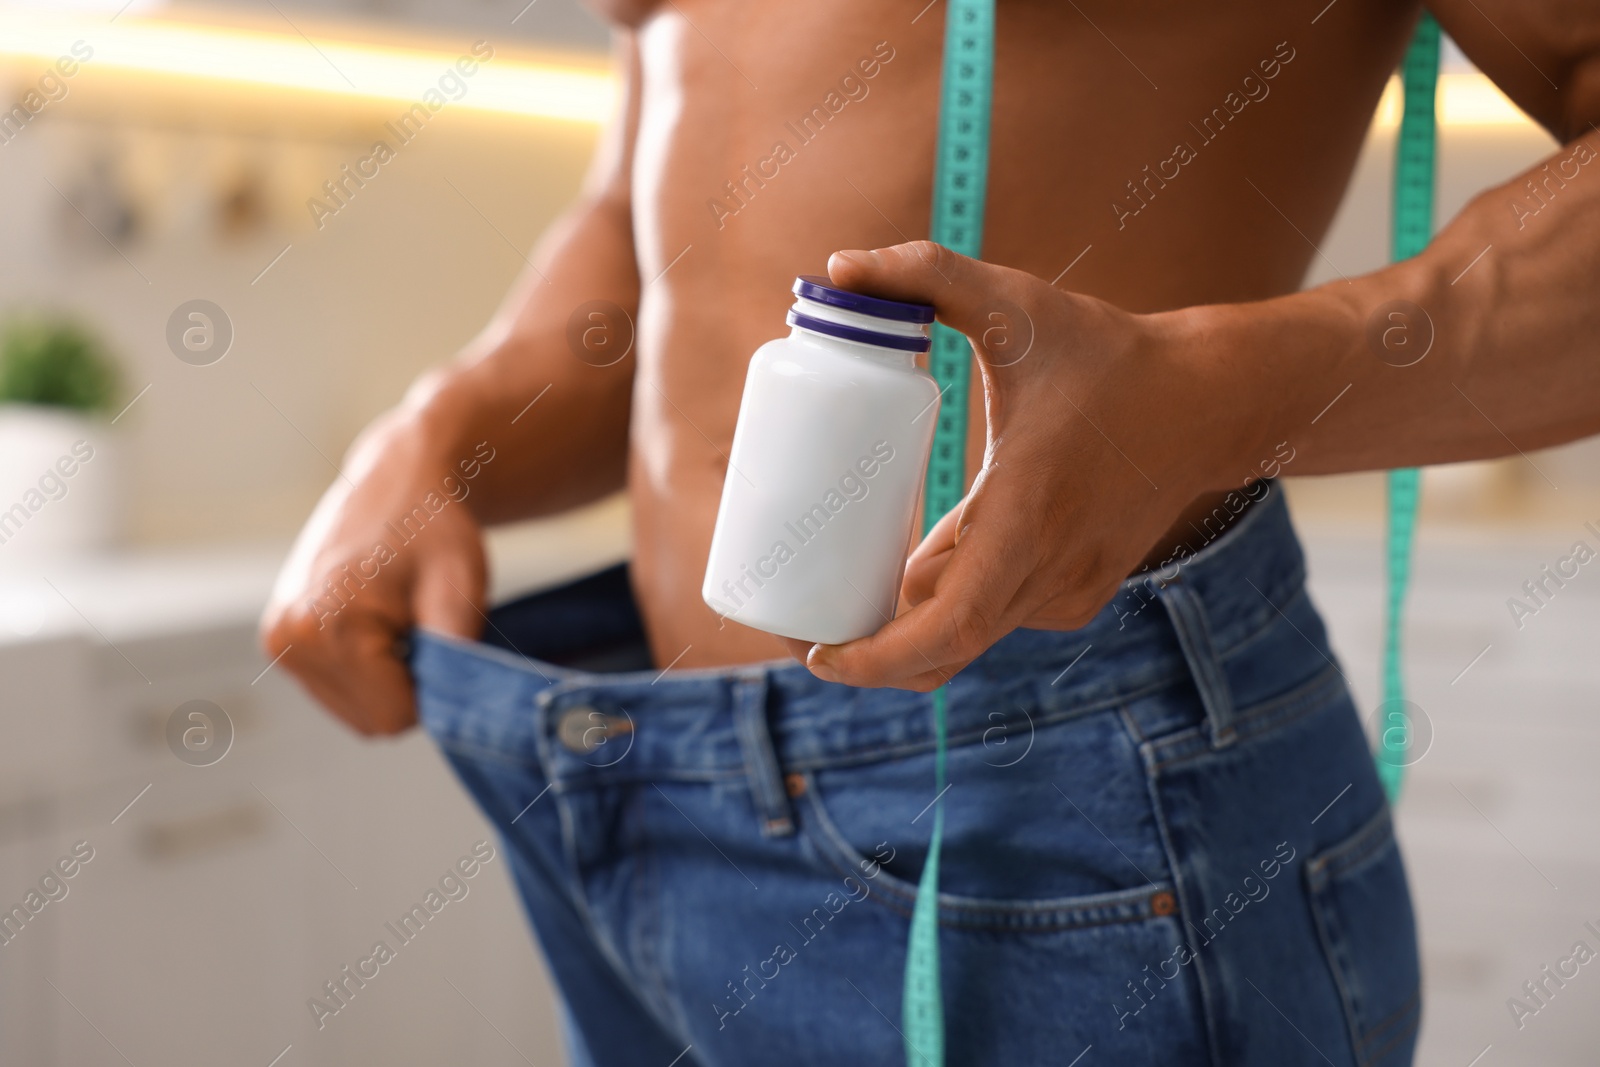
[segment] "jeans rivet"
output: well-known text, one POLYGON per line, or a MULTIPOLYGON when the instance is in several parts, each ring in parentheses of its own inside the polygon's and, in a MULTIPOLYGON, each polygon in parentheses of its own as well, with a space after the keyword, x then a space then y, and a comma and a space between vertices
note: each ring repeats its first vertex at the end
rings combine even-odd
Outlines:
POLYGON ((590 754, 606 743, 611 737, 628 732, 631 728, 631 722, 627 719, 604 715, 591 705, 577 705, 565 710, 557 725, 557 737, 568 750, 581 755, 590 754))

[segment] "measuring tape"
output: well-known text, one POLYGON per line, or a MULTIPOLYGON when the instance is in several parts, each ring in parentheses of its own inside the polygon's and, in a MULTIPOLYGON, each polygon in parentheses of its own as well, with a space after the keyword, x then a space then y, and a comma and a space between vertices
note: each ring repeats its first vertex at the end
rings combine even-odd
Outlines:
MULTIPOLYGON (((1404 106, 1395 162, 1391 232, 1391 261, 1399 261, 1419 254, 1430 241, 1433 231, 1436 133, 1435 100, 1440 48, 1440 28, 1433 16, 1424 10, 1402 63, 1404 106)), ((1403 780, 1406 756, 1411 744, 1411 727, 1403 703, 1405 689, 1401 643, 1404 603, 1409 584, 1420 489, 1420 471, 1414 467, 1388 471, 1388 582, 1383 670, 1384 721, 1379 723, 1378 773, 1391 802, 1397 801, 1403 780)))
MULTIPOLYGON (((931 230, 931 239, 971 258, 980 258, 986 193, 993 69, 994 0, 948 0, 931 230)), ((947 689, 934 690, 936 798, 931 838, 914 905, 904 982, 902 1021, 908 1067, 944 1067, 944 1035, 938 940, 938 887, 946 766, 947 689)), ((1426 246, 1432 233, 1435 138, 1434 102, 1440 35, 1438 23, 1424 11, 1402 64, 1405 102, 1395 174, 1392 259, 1414 256, 1426 246)), ((943 396, 925 482, 924 534, 960 502, 964 494, 971 345, 959 331, 935 323, 929 365, 943 396)), ((1400 650, 1401 617, 1408 582, 1418 495, 1419 471, 1408 468, 1389 472, 1389 594, 1384 666, 1385 701, 1398 701, 1403 695, 1400 650)), ((1410 729, 1392 746, 1383 730, 1377 768, 1391 799, 1398 796, 1410 729)))
MULTIPOLYGON (((932 240, 968 257, 980 258, 986 194, 993 67, 994 0, 947 0, 936 165, 930 233, 932 240)), ((902 1025, 908 1067, 944 1067, 944 1035, 938 941, 938 885, 946 767, 947 689, 942 686, 933 692, 936 792, 931 838, 914 905, 904 981, 902 1025)), ((924 534, 961 502, 965 492, 965 453, 972 348, 964 335, 942 324, 934 324, 929 362, 941 390, 941 404, 925 481, 924 534)))

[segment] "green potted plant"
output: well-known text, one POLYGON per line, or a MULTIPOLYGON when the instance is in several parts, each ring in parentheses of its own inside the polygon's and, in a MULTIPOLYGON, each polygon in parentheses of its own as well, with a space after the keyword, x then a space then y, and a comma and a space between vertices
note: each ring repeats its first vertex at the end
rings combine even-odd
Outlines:
POLYGON ((67 317, 34 315, 13 318, 0 325, 0 566, 25 556, 105 549, 117 533, 117 483, 108 417, 119 386, 116 368, 101 340, 81 323, 67 317))

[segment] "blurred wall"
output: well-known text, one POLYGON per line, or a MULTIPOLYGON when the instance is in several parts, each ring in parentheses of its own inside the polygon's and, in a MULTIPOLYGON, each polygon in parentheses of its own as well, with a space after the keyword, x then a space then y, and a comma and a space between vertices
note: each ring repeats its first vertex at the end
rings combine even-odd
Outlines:
MULTIPOLYGON (((1600 439, 1593 439, 1533 454, 1530 460, 1519 457, 1426 469, 1422 516, 1437 531, 1443 526, 1454 536, 1471 536, 1465 528, 1565 528, 1600 514, 1600 439)), ((1392 130, 1376 129, 1369 134, 1348 193, 1308 273, 1307 286, 1375 270, 1387 262, 1395 134, 1392 130)), ((1438 142, 1436 217, 1442 227, 1477 194, 1508 179, 1551 154, 1557 145, 1549 135, 1530 123, 1521 127, 1443 127, 1438 142)), ((1384 492, 1381 472, 1326 478, 1290 480, 1301 521, 1341 528, 1369 528, 1382 520, 1384 492)))
MULTIPOLYGON (((117 426, 129 473, 127 498, 130 538, 138 544, 283 540, 292 535, 360 426, 395 400, 420 369, 447 358, 480 327, 520 269, 535 239, 575 193, 596 136, 594 126, 444 109, 335 215, 315 226, 306 202, 360 157, 405 105, 346 101, 291 93, 244 93, 96 71, 91 60, 71 82, 71 93, 0 148, 0 276, 1 312, 33 307, 69 310, 90 320, 122 358, 125 402, 150 386, 117 426), (182 303, 198 297, 220 305, 235 329, 232 350, 214 366, 195 367, 175 359, 166 342, 167 317, 182 303)), ((0 73, 0 84, 28 85, 40 73, 14 61, 0 73)), ((441 30, 433 46, 448 55, 480 37, 441 30)), ((604 63, 604 57, 584 52, 583 63, 604 63)))
MULTIPOLYGON (((94 569, 56 581, 104 631, 0 647, 4 711, 30 730, 0 772, 0 844, 8 873, 42 870, 82 828, 105 852, 60 918, 59 945, 37 938, 27 968, 0 972, 0 1025, 49 1015, 59 1062, 95 1062, 100 1040, 33 975, 53 975, 142 1062, 185 1037, 192 1063, 259 1047, 263 1064, 292 1037, 307 1062, 356 1062, 382 1047, 392 1062, 437 1062, 456 1050, 477 1060, 555 1057, 550 1005, 503 876, 455 916, 463 924, 329 1035, 311 1029, 302 1005, 386 909, 401 906, 484 827, 423 737, 375 746, 358 742, 318 714, 254 653, 249 625, 277 550, 206 560, 195 547, 252 541, 278 547, 297 529, 352 437, 424 367, 446 358, 483 324, 539 234, 575 191, 597 131, 588 125, 445 111, 319 230, 305 204, 342 165, 360 156, 397 108, 287 93, 242 94, 97 72, 89 65, 65 99, 0 148, 0 309, 50 306, 89 317, 122 356, 129 409, 116 426, 128 466, 129 533, 136 547, 183 551, 136 581, 94 569), (189 698, 213 699, 239 720, 238 751, 199 784, 158 735, 168 713, 189 698), (167 348, 167 317, 197 297, 220 305, 237 335, 227 357, 208 367, 185 365, 167 348), (182 596, 228 600, 179 623, 160 615, 182 596), (236 989, 212 981, 247 955, 258 960, 236 989), (193 1009, 215 1025, 173 1035, 179 1009, 193 1009), (364 898, 313 851, 312 839, 367 889, 364 898), (515 1058, 473 1013, 509 1028, 515 1058)), ((1579 584, 1523 633, 1508 624, 1503 602, 1599 515, 1600 449, 1591 441, 1532 457, 1561 489, 1553 491, 1522 457, 1429 471, 1411 640, 1414 693, 1436 732, 1400 815, 1419 902, 1431 996, 1423 1062, 1463 1065, 1495 1041, 1494 1062, 1592 1063, 1593 1028, 1577 993, 1516 1046, 1503 1001, 1563 951, 1573 915, 1600 885, 1600 868, 1579 849, 1596 796, 1584 754, 1594 748, 1592 636, 1600 598, 1579 584)), ((1314 585, 1362 710, 1375 708, 1381 589, 1382 476, 1290 480, 1298 520, 1308 535, 1314 585)), ((319 17, 411 19, 409 34, 448 52, 487 38, 503 50, 603 47, 603 34, 571 4, 344 2, 319 17)), ((1374 131, 1309 282, 1375 269, 1385 261, 1393 132, 1374 131)), ((1445 129, 1440 143, 1440 218, 1548 152, 1552 142, 1534 128, 1445 129)), ((567 559, 605 538, 591 533, 540 550, 567 559)), ((35 82, 37 65, 5 63, 0 86, 35 82)), ((263 0, 248 17, 288 18, 263 0)))
MULTIPOLYGON (((597 130, 585 124, 490 116, 448 107, 339 213, 316 227, 306 203, 341 166, 360 157, 399 107, 302 95, 227 92, 97 71, 89 63, 72 84, 72 95, 0 149, 0 196, 16 208, 0 214, 0 311, 32 306, 68 309, 90 318, 124 359, 126 400, 150 388, 117 426, 128 469, 128 528, 133 543, 149 545, 218 541, 279 542, 291 536, 360 426, 397 398, 418 370, 447 358, 480 327, 520 269, 535 239, 576 190, 597 130), (220 305, 236 330, 233 350, 213 367, 190 367, 173 358, 164 339, 168 316, 179 304, 198 297, 220 305)), ((1350 191, 1307 282, 1371 270, 1385 263, 1393 130, 1373 129, 1350 191)), ((1440 143, 1439 218, 1448 219, 1474 194, 1550 152, 1552 140, 1530 126, 1444 129, 1440 143)), ((1430 472, 1429 515, 1475 519, 1507 513, 1524 522, 1550 512, 1562 522, 1574 497, 1550 498, 1519 459, 1430 472)), ((585 62, 600 63, 598 25, 571 5, 542 0, 511 26, 504 5, 488 3, 427 11, 442 26, 409 34, 445 51, 482 39, 498 41, 502 54, 523 54, 536 13, 562 50, 586 41, 585 62)), ((1305 515, 1337 521, 1376 522, 1382 498, 1375 475, 1298 486, 1305 515)), ((1591 498, 1600 482, 1597 446, 1589 443, 1550 459, 1562 485, 1591 498)), ((421 8, 352 3, 342 11, 422 14, 421 8)), ((28 85, 39 73, 14 62, 2 72, 15 85, 28 85)))

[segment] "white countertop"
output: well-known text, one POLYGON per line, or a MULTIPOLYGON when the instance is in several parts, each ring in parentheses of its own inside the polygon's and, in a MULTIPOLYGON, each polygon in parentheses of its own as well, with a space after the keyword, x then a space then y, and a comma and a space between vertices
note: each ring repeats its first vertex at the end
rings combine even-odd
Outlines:
MULTIPOLYGON (((255 624, 288 546, 279 543, 218 547, 146 549, 87 556, 58 556, 0 562, 0 645, 74 634, 97 635, 109 641, 255 624)), ((491 600, 496 602, 604 567, 629 555, 627 502, 620 496, 554 518, 496 528, 489 533, 491 600)))

